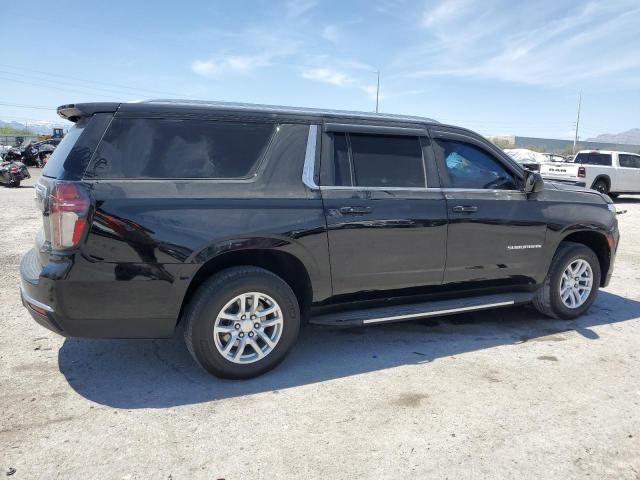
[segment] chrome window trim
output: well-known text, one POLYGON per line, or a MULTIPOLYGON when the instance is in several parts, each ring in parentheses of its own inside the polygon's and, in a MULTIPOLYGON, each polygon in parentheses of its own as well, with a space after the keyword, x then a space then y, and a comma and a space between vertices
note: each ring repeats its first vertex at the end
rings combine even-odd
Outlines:
POLYGON ((425 187, 377 187, 355 186, 335 186, 331 185, 325 186, 319 186, 315 181, 315 166, 318 137, 318 125, 310 125, 309 130, 302 177, 303 183, 309 188, 313 190, 333 190, 366 191, 441 191, 441 187, 429 187, 427 181, 427 167, 423 149, 421 143, 420 145, 423 173, 425 187))
POLYGON ((315 180, 315 166, 317 150, 319 125, 309 125, 309 130, 305 155, 302 178, 304 184, 309 188, 313 190, 360 191, 407 191, 411 192, 432 191, 440 191, 444 193, 499 193, 527 195, 521 190, 483 189, 478 189, 429 187, 427 182, 426 173, 426 160, 424 156, 424 149, 421 148, 421 154, 423 162, 423 170, 425 187, 377 187, 355 186, 319 186, 315 180))
POLYGON ((426 128, 410 127, 399 127, 380 125, 346 124, 342 123, 324 123, 324 132, 348 133, 361 134, 399 136, 422 137, 429 137, 426 128))
POLYGON ((438 187, 374 187, 342 186, 320 186, 319 189, 322 190, 338 190, 361 191, 439 191, 442 189, 438 187))
POLYGON ((302 179, 304 184, 309 188, 313 190, 318 190, 320 187, 316 184, 314 176, 315 172, 315 164, 317 148, 318 130, 318 125, 310 125, 309 130, 304 162, 302 179))
POLYGON ((473 193, 504 193, 528 195, 522 190, 516 190, 508 189, 510 190, 502 189, 473 189, 461 188, 443 187, 441 190, 445 193, 449 192, 454 193, 458 192, 473 193))

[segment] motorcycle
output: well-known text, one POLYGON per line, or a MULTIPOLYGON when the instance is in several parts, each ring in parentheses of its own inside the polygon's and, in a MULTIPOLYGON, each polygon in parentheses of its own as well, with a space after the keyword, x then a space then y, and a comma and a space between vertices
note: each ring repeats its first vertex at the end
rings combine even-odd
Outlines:
POLYGON ((31 144, 31 143, 21 149, 21 161, 29 166, 41 167, 43 166, 41 160, 39 156, 39 149, 37 144, 31 144))
POLYGON ((52 154, 56 147, 46 143, 31 143, 23 147, 13 147, 5 154, 4 159, 7 160, 11 160, 21 162, 29 166, 41 168, 45 166, 45 158, 52 154))
POLYGON ((26 165, 20 161, 8 160, 6 158, 0 162, 0 185, 11 187, 19 187, 22 180, 32 177, 31 176, 26 165))
POLYGON ((21 162, 22 158, 22 150, 18 147, 11 147, 5 154, 3 158, 3 161, 14 161, 21 162))

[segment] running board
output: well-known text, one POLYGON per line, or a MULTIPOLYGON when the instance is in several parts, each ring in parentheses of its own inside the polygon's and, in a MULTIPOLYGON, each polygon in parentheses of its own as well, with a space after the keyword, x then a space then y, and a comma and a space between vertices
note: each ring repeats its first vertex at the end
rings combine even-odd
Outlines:
POLYGON ((434 316, 441 316, 516 305, 532 302, 533 293, 514 293, 490 295, 475 297, 398 305, 383 307, 358 310, 345 311, 313 316, 308 321, 313 324, 327 326, 359 326, 368 324, 396 322, 434 316))

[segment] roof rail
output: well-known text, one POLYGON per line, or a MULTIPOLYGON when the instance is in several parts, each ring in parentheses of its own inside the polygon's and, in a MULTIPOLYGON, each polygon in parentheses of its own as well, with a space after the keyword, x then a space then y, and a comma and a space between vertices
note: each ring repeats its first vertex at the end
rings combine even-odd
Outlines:
POLYGON ((314 108, 270 105, 230 102, 193 100, 167 99, 149 99, 138 103, 153 105, 165 105, 191 107, 197 107, 226 110, 248 111, 266 113, 297 114, 304 115, 331 116, 341 116, 364 119, 381 119, 420 123, 440 123, 433 119, 424 117, 416 116, 382 113, 339 110, 314 108))

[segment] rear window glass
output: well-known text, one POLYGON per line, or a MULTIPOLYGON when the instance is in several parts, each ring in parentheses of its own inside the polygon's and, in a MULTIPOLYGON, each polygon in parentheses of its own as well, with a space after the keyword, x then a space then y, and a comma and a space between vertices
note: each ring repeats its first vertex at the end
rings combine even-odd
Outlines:
POLYGON ((245 178, 251 174, 269 141, 274 129, 274 124, 248 123, 238 123, 198 120, 138 119, 114 119, 98 148, 87 175, 100 178, 245 178))
POLYGON ((67 157, 78 139, 84 130, 87 123, 86 119, 81 119, 71 128, 56 148, 48 160, 42 172, 42 175, 47 177, 56 178, 60 177, 64 171, 64 164, 67 157))
POLYGON ((606 154, 595 152, 591 153, 579 153, 575 159, 575 163, 585 164, 592 165, 597 165, 612 166, 612 159, 611 154, 606 154))

